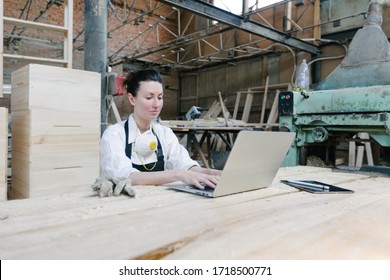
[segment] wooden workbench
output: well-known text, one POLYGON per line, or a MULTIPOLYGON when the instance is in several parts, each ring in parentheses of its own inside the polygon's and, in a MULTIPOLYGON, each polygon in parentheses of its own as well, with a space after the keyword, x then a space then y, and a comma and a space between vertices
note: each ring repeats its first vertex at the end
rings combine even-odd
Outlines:
POLYGON ((84 192, 71 193, 63 195, 0 202, 0 259, 7 259, 284 259, 390 259, 390 178, 376 173, 349 173, 314 167, 288 167, 280 169, 273 183, 269 188, 212 199, 174 191, 162 186, 135 186, 138 192, 137 199, 125 196, 100 198, 87 185, 84 192), (354 190, 354 194, 312 194, 281 184, 279 179, 312 179, 354 190))

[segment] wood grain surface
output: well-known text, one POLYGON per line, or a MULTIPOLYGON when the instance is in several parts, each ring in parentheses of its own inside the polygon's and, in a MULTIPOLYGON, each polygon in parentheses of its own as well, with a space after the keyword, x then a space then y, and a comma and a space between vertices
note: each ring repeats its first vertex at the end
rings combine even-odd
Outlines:
POLYGON ((85 190, 66 194, 0 202, 0 259, 7 259, 386 259, 390 258, 390 232, 389 228, 390 178, 374 173, 351 173, 336 171, 327 168, 307 167, 282 167, 269 188, 212 199, 175 191, 166 186, 136 186, 137 198, 131 198, 126 196, 99 198, 88 185, 85 190), (354 190, 353 194, 314 194, 298 190, 280 183, 280 179, 312 179, 354 190))

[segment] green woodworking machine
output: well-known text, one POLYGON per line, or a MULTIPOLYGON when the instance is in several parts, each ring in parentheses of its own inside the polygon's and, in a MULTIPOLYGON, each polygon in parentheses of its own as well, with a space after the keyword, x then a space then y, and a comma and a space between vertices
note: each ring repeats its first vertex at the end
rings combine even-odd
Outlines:
POLYGON ((382 19, 382 6, 376 2, 371 2, 368 8, 366 22, 363 28, 359 29, 352 40, 346 55, 340 65, 321 83, 314 90, 305 92, 299 90, 286 92, 282 92, 279 97, 279 130, 284 131, 291 131, 296 132, 295 141, 288 153, 283 164, 285 166, 305 165, 308 155, 312 153, 322 158, 326 162, 331 164, 334 159, 335 147, 342 141, 352 141, 355 134, 365 132, 382 147, 390 147, 390 46, 386 36, 381 29, 382 19))

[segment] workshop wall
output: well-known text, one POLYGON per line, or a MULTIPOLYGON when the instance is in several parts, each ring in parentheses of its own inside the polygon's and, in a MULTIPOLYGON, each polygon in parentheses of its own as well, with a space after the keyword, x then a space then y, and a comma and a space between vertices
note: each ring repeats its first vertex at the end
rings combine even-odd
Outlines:
MULTIPOLYGON (((172 11, 171 7, 166 5, 152 12, 148 12, 159 3, 155 1, 136 1, 130 10, 131 2, 111 0, 108 11, 108 36, 107 41, 108 57, 114 61, 118 61, 136 48, 146 48, 157 45, 157 40, 164 41, 172 40, 173 36, 162 28, 159 29, 159 37, 153 29, 145 41, 139 33, 149 28, 149 24, 153 25, 160 19, 160 14, 169 15, 164 21, 164 26, 173 31, 177 29, 177 13, 172 11), (124 3, 127 3, 127 11, 124 10, 124 3), (134 18, 141 18, 135 24, 134 18)), ((4 24, 4 53, 59 59, 63 59, 63 39, 62 35, 51 32, 33 29, 15 28, 10 24, 4 24)), ((30 1, 4 0, 4 16, 31 20, 38 19, 39 22, 56 25, 64 25, 64 20, 63 6, 52 4, 48 10, 48 4, 46 0, 30 1)), ((74 0, 73 23, 73 69, 84 69, 84 0, 74 0)), ((178 88, 177 75, 174 70, 164 75, 165 93, 165 107, 163 113, 165 117, 173 118, 177 112, 177 98, 178 88)), ((12 72, 26 65, 29 61, 13 59, 4 59, 3 75, 4 84, 10 84, 12 72)), ((121 116, 126 117, 131 109, 126 98, 117 97, 117 103, 121 116)), ((126 75, 128 71, 137 69, 129 65, 125 68, 122 64, 113 66, 113 73, 120 75, 126 75)), ((6 107, 10 107, 10 100, 2 97, 0 104, 6 107)), ((143 58, 147 60, 157 60, 152 56, 143 58)), ((55 64, 45 63, 51 66, 55 64)))
MULTIPOLYGON (((323 80, 341 63, 350 42, 357 30, 364 25, 364 15, 360 14, 352 19, 345 18, 334 24, 340 24, 336 32, 331 33, 328 26, 334 23, 325 24, 320 30, 324 33, 323 40, 312 41, 320 45, 321 51, 319 57, 312 57, 309 53, 299 52, 293 53, 286 47, 236 29, 234 32, 236 45, 242 45, 248 42, 255 42, 256 46, 264 49, 263 56, 259 59, 263 62, 252 70, 248 65, 256 64, 256 58, 248 61, 240 61, 236 63, 227 65, 222 64, 211 69, 204 69, 200 71, 196 71, 182 75, 181 87, 180 114, 184 113, 193 105, 209 107, 217 98, 217 90, 210 88, 217 84, 221 92, 224 90, 228 108, 233 109, 236 92, 254 86, 264 86, 267 74, 270 78, 269 85, 295 82, 294 64, 297 68, 304 58, 309 62, 320 59, 318 62, 313 63, 309 66, 312 74, 311 84, 315 85, 323 80), (258 75, 253 83, 249 82, 251 75, 258 75), (273 55, 267 55, 267 50, 275 51, 273 55), (240 78, 239 73, 245 73, 240 78)), ((358 0, 349 8, 345 8, 346 4, 333 1, 330 7, 330 1, 321 1, 321 21, 335 22, 336 17, 347 17, 355 13, 365 11, 368 5, 367 1, 358 0), (339 10, 343 10, 342 14, 339 10)), ((270 24, 281 30, 288 26, 283 26, 284 8, 282 4, 271 9, 262 11, 262 18, 252 15, 252 19, 264 24, 270 24)), ((292 6, 292 17, 299 26, 310 26, 314 25, 313 6, 309 7, 305 10, 301 7, 292 6)), ((389 5, 385 3, 383 7, 383 23, 382 28, 388 37, 390 33, 390 10, 389 5)), ((295 36, 314 39, 313 27, 298 31, 298 27, 291 25, 291 31, 295 36)), ((259 103, 258 96, 255 95, 250 121, 258 119, 259 103)))
MULTIPOLYGON (((194 73, 181 72, 182 80, 179 87, 178 73, 184 69, 173 69, 164 74, 165 98, 164 118, 173 118, 184 113, 193 105, 208 106, 216 99, 219 90, 227 98, 228 106, 232 106, 236 92, 245 88, 264 85, 266 76, 270 75, 270 84, 286 83, 293 80, 294 64, 298 65, 304 57, 309 61, 315 59, 304 53, 292 54, 285 46, 277 45, 270 41, 236 29, 222 33, 222 47, 226 49, 249 42, 257 41, 257 47, 264 48, 264 52, 247 61, 243 60, 235 61, 224 65, 222 61, 211 69, 194 70, 194 73), (270 48, 276 53, 268 58, 266 50, 270 48)), ((156 1, 136 1, 130 12, 123 9, 125 3, 129 9, 132 1, 112 0, 109 7, 108 34, 108 55, 114 62, 142 44, 146 48, 160 42, 172 40, 173 36, 170 32, 159 29, 159 39, 154 32, 145 40, 133 39, 141 32, 161 19, 161 15, 169 15, 164 21, 164 25, 170 30, 176 31, 177 12, 167 5, 149 13, 150 8, 162 4, 156 1), (126 19, 133 19, 143 15, 143 19, 136 22, 126 19)), ((61 58, 63 52, 62 39, 58 34, 29 29, 14 29, 13 25, 4 24, 4 52, 52 58, 61 58)), ((25 19, 28 11, 28 19, 39 17, 39 22, 54 24, 63 24, 63 8, 53 4, 48 11, 43 14, 49 2, 44 0, 30 1, 4 0, 4 16, 25 19)), ((74 46, 73 55, 73 69, 84 69, 84 0, 74 0, 73 27, 74 46)), ((352 1, 325 1, 321 2, 321 21, 332 21, 339 17, 347 16, 364 10, 368 4, 366 0, 352 1)), ((290 26, 294 36, 309 38, 314 36, 312 27, 300 31, 296 25, 284 23, 285 13, 284 4, 261 12, 262 18, 253 14, 251 18, 263 24, 268 23, 281 30, 290 26)), ((333 59, 321 61, 314 78, 322 80, 339 64, 342 58, 335 58, 346 53, 342 45, 331 43, 322 44, 322 56, 333 57, 333 59)), ((335 35, 346 38, 345 46, 349 43, 348 38, 352 38, 357 29, 363 24, 363 14, 354 18, 341 20, 337 35, 329 27, 335 23, 330 23, 321 27, 324 39, 332 39, 335 35)), ((314 25, 313 5, 297 6, 292 4, 291 15, 297 25, 302 26, 314 25)), ((13 59, 4 59, 4 84, 10 84, 10 74, 27 63, 13 59)), ((213 24, 211 20, 196 15, 188 27, 187 34, 213 24)), ((198 57, 199 53, 207 55, 216 51, 206 43, 199 48, 195 48, 187 55, 187 59, 198 57)), ((385 3, 383 17, 383 30, 389 37, 390 31, 390 10, 385 3)), ((181 28, 184 28, 194 14, 184 11, 181 15, 181 28)), ((113 67, 115 73, 121 75, 132 69, 132 64, 122 67, 113 67)), ((217 45, 221 42, 220 36, 216 35, 207 39, 210 44, 217 45)), ((239 53, 235 51, 223 55, 219 55, 219 59, 236 57, 239 53)), ((159 62, 163 59, 152 54, 142 59, 159 62)), ((126 100, 122 100, 123 114, 128 114, 126 100)), ((4 106, 9 107, 7 100, 3 98, 0 102, 4 106)), ((175 59, 174 54, 170 57, 168 53, 167 59, 175 59)), ((199 61, 199 67, 205 63, 199 61)), ((219 62, 217 57, 215 63, 219 62)))
MULTIPOLYGON (((177 29, 176 22, 177 13, 170 12, 171 8, 167 5, 149 14, 150 4, 154 7, 157 1, 136 1, 130 12, 129 11, 131 4, 127 1, 128 10, 125 13, 123 6, 126 1, 119 1, 111 0, 108 11, 108 57, 115 56, 114 60, 118 60, 129 53, 129 51, 139 47, 146 48, 157 44, 157 36, 153 33, 144 40, 138 34, 147 29, 150 24, 154 24, 157 20, 161 20, 160 15, 170 14, 163 23, 167 28, 173 30, 177 29), (136 24, 132 19, 140 16, 144 15, 142 20, 138 20, 136 24), (130 40, 137 37, 140 39, 130 40)), ((43 31, 31 29, 14 28, 12 24, 4 24, 4 53, 9 53, 58 59, 63 57, 63 37, 53 32, 43 31)), ((28 1, 4 0, 4 16, 8 17, 32 20, 39 18, 38 22, 59 25, 63 25, 64 15, 62 6, 53 4, 50 8, 46 10, 48 1, 40 0, 34 2, 28 1)), ((84 65, 84 0, 74 0, 73 27, 73 68, 78 69, 83 69, 84 65)), ((24 61, 4 59, 4 84, 10 83, 10 74, 15 70, 27 64, 24 61)), ((159 41, 166 41, 171 40, 173 36, 169 32, 165 31, 161 28, 159 31, 159 41)), ((144 58, 153 60, 153 56, 144 58)))
MULTIPOLYGON (((264 67, 277 67, 276 73, 279 69, 278 66, 279 62, 275 63, 275 60, 271 61, 267 66, 262 65, 269 62, 260 57, 239 61, 234 64, 226 64, 218 67, 210 68, 194 72, 181 74, 180 85, 180 90, 183 94, 180 98, 180 115, 183 116, 192 106, 197 105, 207 110, 215 101, 218 101, 218 92, 220 92, 230 113, 232 114, 236 100, 237 91, 246 90, 251 87, 264 85, 265 81, 263 74, 264 67)), ((259 109, 261 103, 260 94, 254 96, 253 107, 259 109)), ((240 113, 246 96, 242 95, 240 105, 240 113)))

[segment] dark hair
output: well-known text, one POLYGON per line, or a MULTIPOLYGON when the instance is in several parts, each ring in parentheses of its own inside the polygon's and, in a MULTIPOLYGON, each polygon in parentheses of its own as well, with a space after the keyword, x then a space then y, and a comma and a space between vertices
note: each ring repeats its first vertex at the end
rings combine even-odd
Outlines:
POLYGON ((137 72, 130 72, 126 77, 126 78, 123 83, 125 87, 127 93, 131 93, 134 96, 136 96, 141 82, 146 81, 153 81, 158 82, 162 84, 162 77, 160 73, 154 70, 141 70, 137 72))

